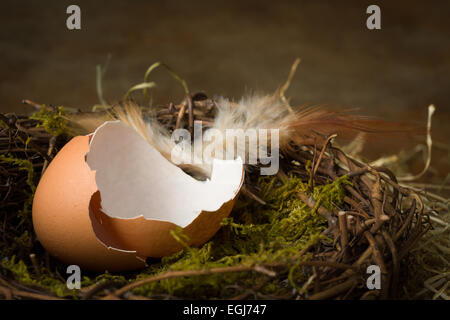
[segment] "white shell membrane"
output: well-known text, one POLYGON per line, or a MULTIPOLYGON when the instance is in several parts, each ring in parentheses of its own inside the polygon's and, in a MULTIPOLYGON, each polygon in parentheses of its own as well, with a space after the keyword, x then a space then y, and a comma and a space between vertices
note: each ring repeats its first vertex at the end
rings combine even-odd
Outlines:
POLYGON ((243 181, 243 161, 239 158, 235 160, 224 160, 214 159, 211 178, 205 181, 198 181, 167 160, 152 146, 134 130, 119 121, 107 121, 95 130, 90 142, 90 150, 86 156, 86 161, 91 169, 96 171, 96 183, 101 196, 102 211, 107 215, 114 218, 133 219, 141 216, 149 220, 157 220, 170 222, 184 228, 188 225, 203 211, 215 212, 225 203, 233 199, 239 191, 243 181))

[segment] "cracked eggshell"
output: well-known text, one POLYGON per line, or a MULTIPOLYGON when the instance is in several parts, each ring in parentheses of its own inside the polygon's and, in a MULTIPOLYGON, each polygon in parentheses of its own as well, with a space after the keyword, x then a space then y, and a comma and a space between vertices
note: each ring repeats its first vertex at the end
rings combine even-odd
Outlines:
POLYGON ((137 259, 134 252, 123 252, 106 248, 97 238, 94 232, 89 214, 89 206, 92 195, 98 190, 95 181, 95 172, 91 171, 85 160, 85 156, 89 149, 89 136, 78 136, 69 141, 60 151, 49 165, 42 177, 36 190, 33 202, 32 215, 33 225, 38 239, 49 253, 68 264, 78 264, 83 270, 106 271, 114 271, 138 269, 144 267, 143 261, 137 259))
POLYGON ((137 269, 145 266, 143 260, 148 257, 160 257, 170 255, 183 248, 169 232, 179 226, 189 238, 189 245, 200 246, 210 239, 220 228, 222 219, 229 215, 243 182, 244 170, 242 160, 214 160, 211 180, 197 181, 167 160, 131 128, 117 121, 103 123, 91 137, 85 136, 76 137, 64 146, 47 168, 36 190, 33 205, 33 225, 38 238, 42 244, 52 255, 69 264, 77 264, 84 270, 105 271, 117 271, 137 269))
POLYGON ((209 240, 220 228, 222 219, 228 216, 233 206, 243 182, 244 170, 242 160, 214 160, 211 179, 206 181, 197 181, 167 160, 153 147, 132 129, 117 121, 108 121, 98 128, 91 139, 90 150, 86 157, 86 161, 92 170, 96 170, 96 182, 99 191, 92 196, 90 207, 90 214, 95 234, 106 246, 126 251, 135 251, 140 258, 168 256, 182 249, 182 245, 175 240, 170 232, 178 226, 182 227, 184 234, 189 237, 188 245, 200 246, 209 240))
MULTIPOLYGON (((96 193, 92 198, 91 207, 91 218, 95 226, 94 229, 97 236, 105 245, 120 249, 126 251, 135 251, 138 256, 143 259, 150 257, 161 257, 170 255, 177 252, 183 248, 181 244, 173 238, 170 231, 178 227, 176 224, 164 221, 152 220, 148 220, 143 217, 132 219, 124 219, 112 218, 105 214, 100 207, 100 194, 96 193)), ((209 212, 203 211, 193 222, 183 229, 183 233, 190 238, 188 244, 194 246, 200 246, 207 242, 221 228, 221 221, 229 215, 236 199, 232 199, 226 203, 216 212, 209 212)))

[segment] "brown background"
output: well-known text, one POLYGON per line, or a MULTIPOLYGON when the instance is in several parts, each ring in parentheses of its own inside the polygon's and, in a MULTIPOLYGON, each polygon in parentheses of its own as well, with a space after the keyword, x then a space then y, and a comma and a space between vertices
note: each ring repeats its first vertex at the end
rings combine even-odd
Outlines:
MULTIPOLYGON (((0 112, 30 113, 30 108, 20 103, 25 97, 40 103, 69 106, 87 110, 98 101, 95 82, 95 68, 97 64, 104 64, 109 53, 112 57, 104 79, 104 95, 110 103, 117 102, 131 86, 142 81, 145 70, 155 61, 163 60, 187 81, 191 91, 203 90, 210 95, 218 94, 236 98, 251 90, 271 92, 284 82, 292 63, 297 56, 303 59, 288 93, 294 103, 329 104, 341 107, 359 108, 362 113, 392 120, 409 119, 425 122, 428 104, 433 103, 439 108, 434 119, 435 138, 447 143, 450 132, 450 34, 450 1, 164 1, 20 1, 2 0, 0 4, 0 112), (82 31, 69 31, 66 27, 66 7, 70 4, 79 4, 82 12, 82 31), (366 27, 366 7, 372 3, 381 6, 382 30, 369 31, 366 27)), ((153 78, 159 85, 153 92, 154 102, 179 101, 183 95, 182 88, 164 72, 156 71, 153 78)))

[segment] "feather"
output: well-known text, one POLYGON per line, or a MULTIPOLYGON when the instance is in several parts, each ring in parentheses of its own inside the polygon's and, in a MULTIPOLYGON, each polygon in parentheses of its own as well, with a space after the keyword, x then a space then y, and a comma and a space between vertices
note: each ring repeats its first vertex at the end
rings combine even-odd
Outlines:
MULTIPOLYGON (((114 112, 117 119, 132 128, 140 135, 151 145, 161 153, 168 161, 173 162, 186 172, 200 180, 210 177, 211 169, 210 165, 206 164, 195 165, 188 163, 182 163, 174 162, 172 151, 176 148, 177 144, 165 128, 155 119, 144 120, 144 117, 141 110, 137 105, 128 102, 122 107, 118 107, 114 108, 114 112)), ((179 156, 185 159, 192 157, 192 154, 186 154, 186 153, 179 156)))
POLYGON ((115 119, 110 113, 101 111, 103 112, 90 112, 74 113, 62 116, 67 122, 67 127, 69 134, 73 136, 90 134, 98 127, 106 121, 115 119))
MULTIPOLYGON (((252 94, 242 97, 237 103, 225 98, 218 98, 216 102, 217 110, 212 126, 205 131, 193 144, 195 148, 182 150, 182 157, 189 158, 196 156, 204 161, 178 164, 182 169, 199 178, 210 177, 212 159, 221 157, 216 151, 226 151, 227 143, 226 139, 210 139, 211 135, 219 133, 225 138, 227 130, 242 130, 244 134, 250 130, 258 132, 262 129, 275 129, 279 132, 277 146, 281 151, 288 150, 294 145, 322 145, 330 134, 336 134, 340 137, 351 138, 362 132, 376 134, 418 132, 417 128, 405 123, 396 123, 371 119, 367 117, 355 115, 348 111, 339 112, 329 110, 322 106, 291 108, 285 100, 281 99, 279 92, 269 95, 252 94), (214 150, 209 154, 205 153, 205 149, 214 150)), ((174 162, 172 152, 178 144, 164 127, 155 119, 145 120, 139 107, 131 103, 127 103, 122 107, 114 108, 115 117, 133 129, 170 161, 174 162)), ((272 146, 271 135, 266 139, 261 140, 258 135, 258 149, 249 148, 248 141, 238 149, 236 155, 244 154, 246 159, 259 159, 259 149, 270 150, 272 146)), ((105 117, 98 117, 98 119, 78 121, 80 126, 92 125, 105 117)))

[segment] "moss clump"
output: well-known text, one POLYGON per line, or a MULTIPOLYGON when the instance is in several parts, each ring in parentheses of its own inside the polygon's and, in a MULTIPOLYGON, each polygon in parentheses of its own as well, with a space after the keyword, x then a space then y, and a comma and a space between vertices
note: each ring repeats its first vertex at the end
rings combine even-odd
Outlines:
POLYGON ((26 182, 29 187, 31 192, 34 193, 34 192, 36 188, 34 181, 34 169, 33 164, 30 160, 26 159, 21 159, 13 157, 13 155, 9 154, 5 155, 0 155, 0 160, 1 162, 18 166, 19 170, 26 171, 27 173, 27 178, 26 182))
POLYGON ((22 284, 29 286, 38 288, 54 294, 59 297, 71 297, 76 298, 77 294, 76 290, 69 290, 66 285, 63 281, 53 277, 45 268, 42 268, 40 277, 37 279, 31 275, 26 264, 25 264, 23 260, 17 260, 15 255, 10 259, 5 259, 0 263, 2 267, 10 271, 16 280, 22 284))
POLYGON ((29 216, 33 199, 34 194, 36 187, 34 180, 35 179, 33 163, 27 159, 23 159, 15 158, 11 153, 6 155, 0 155, 0 162, 16 166, 18 167, 19 171, 27 171, 27 176, 26 183, 30 190, 23 190, 27 197, 25 201, 24 200, 23 209, 17 214, 21 219, 20 226, 24 221, 29 216))
POLYGON ((39 112, 37 112, 30 116, 30 119, 37 120, 41 122, 36 127, 41 127, 45 129, 45 131, 53 135, 53 136, 57 136, 62 135, 67 133, 67 121, 65 117, 64 118, 65 113, 65 109, 61 106, 54 108, 47 108, 44 104, 39 112))
POLYGON ((316 205, 313 211, 316 211, 319 206, 323 206, 331 211, 336 204, 342 204, 344 200, 345 195, 344 190, 342 187, 344 185, 352 185, 351 181, 347 175, 343 175, 330 184, 325 185, 314 188, 313 196, 316 201, 316 205))
MULTIPOLYGON (((103 280, 113 280, 124 282, 139 280, 168 271, 205 269, 238 265, 250 265, 276 262, 286 264, 286 268, 277 271, 285 277, 268 278, 268 276, 252 272, 241 272, 190 277, 171 278, 141 286, 133 290, 134 294, 156 297, 163 295, 168 295, 194 299, 227 297, 226 288, 240 286, 248 288, 257 287, 262 294, 272 294, 281 295, 291 292, 293 288, 298 288, 306 279, 301 269, 294 262, 310 258, 309 254, 297 259, 299 251, 321 240, 328 241, 321 233, 326 229, 326 221, 297 197, 298 191, 307 192, 308 184, 303 182, 298 177, 292 176, 284 185, 275 178, 261 178, 258 182, 267 205, 262 205, 253 201, 239 200, 229 218, 223 220, 221 230, 208 242, 200 248, 186 246, 187 238, 180 228, 172 232, 175 239, 184 244, 184 250, 151 265, 141 272, 128 274, 93 274, 83 277, 82 286, 86 287, 103 280), (289 282, 280 281, 284 278, 289 282)), ((43 267, 40 271, 41 275, 39 279, 31 276, 25 263, 14 256, 3 261, 2 266, 12 272, 16 280, 24 284, 38 286, 60 297, 77 297, 75 290, 68 290, 64 281, 54 276, 43 267)), ((343 191, 341 186, 349 181, 345 177, 327 185, 315 187, 312 194, 316 201, 325 206, 338 205, 342 203, 343 191)), ((17 241, 21 243, 27 242, 26 234, 17 241)))
MULTIPOLYGON (((326 221, 297 197, 297 191, 307 191, 307 184, 292 175, 286 184, 282 184, 274 178, 262 178, 259 182, 266 205, 262 205, 254 202, 238 202, 230 217, 222 221, 223 227, 213 239, 200 248, 194 248, 186 246, 184 250, 170 257, 163 258, 161 263, 153 265, 132 280, 141 279, 168 271, 202 269, 231 266, 240 264, 249 265, 277 262, 292 265, 283 271, 293 287, 305 280, 302 271, 291 263, 300 250, 325 238, 320 234, 326 229, 326 221)), ((292 290, 278 279, 272 280, 267 276, 250 272, 237 272, 239 273, 216 274, 204 276, 166 279, 134 289, 135 294, 150 296, 165 294, 187 298, 200 298, 223 297, 223 289, 231 285, 239 285, 249 288, 260 285, 259 291, 266 294, 281 294, 292 290)), ((315 199, 329 205, 341 203, 343 195, 341 185, 348 181, 344 178, 328 185, 315 187, 313 195, 315 199)), ((187 240, 180 229, 172 234, 181 242, 185 244, 187 240)), ((308 254, 301 259, 309 259, 308 254)))

